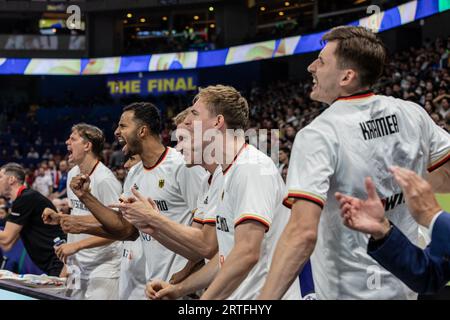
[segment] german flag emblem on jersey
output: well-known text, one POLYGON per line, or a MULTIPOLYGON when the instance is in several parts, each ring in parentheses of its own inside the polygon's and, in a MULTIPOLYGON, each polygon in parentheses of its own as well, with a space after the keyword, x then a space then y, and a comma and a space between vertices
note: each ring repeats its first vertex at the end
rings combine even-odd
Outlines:
POLYGON ((163 188, 165 183, 165 180, 164 179, 160 179, 159 182, 158 186, 159 184, 159 188, 163 188))

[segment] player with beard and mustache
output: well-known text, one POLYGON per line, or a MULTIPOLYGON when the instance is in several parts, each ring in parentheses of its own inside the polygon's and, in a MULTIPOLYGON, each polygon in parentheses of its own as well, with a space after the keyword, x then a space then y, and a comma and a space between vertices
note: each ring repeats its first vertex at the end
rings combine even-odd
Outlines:
MULTIPOLYGON (((124 153, 139 155, 142 161, 133 167, 127 178, 127 184, 139 189, 142 194, 155 199, 163 215, 182 224, 189 225, 192 219, 191 208, 195 208, 201 181, 205 173, 204 171, 188 169, 182 155, 173 148, 164 147, 160 141, 161 121, 158 109, 150 103, 134 103, 125 107, 115 134, 123 148, 124 153)), ((168 281, 173 273, 183 268, 186 263, 186 259, 170 250, 173 243, 157 236, 152 237, 139 231, 143 226, 132 224, 114 210, 101 204, 89 191, 89 176, 81 175, 72 179, 70 187, 83 203, 94 215, 98 221, 94 221, 86 219, 75 221, 66 218, 61 220, 62 229, 69 229, 73 232, 80 232, 103 236, 119 240, 135 240, 140 236, 147 265, 147 279, 158 278, 162 277, 168 281)), ((134 199, 132 191, 125 189, 121 201, 133 203, 134 199)))

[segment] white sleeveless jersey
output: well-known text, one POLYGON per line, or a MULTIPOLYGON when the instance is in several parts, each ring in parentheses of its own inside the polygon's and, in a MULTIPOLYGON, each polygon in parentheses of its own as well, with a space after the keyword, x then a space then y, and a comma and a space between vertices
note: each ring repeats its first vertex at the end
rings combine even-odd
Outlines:
MULTIPOLYGON (((146 299, 145 293, 146 281, 146 260, 142 248, 142 242, 139 238, 134 241, 123 241, 123 252, 121 257, 121 261, 119 283, 119 300, 141 300, 146 299)), ((132 185, 129 178, 134 169, 135 169, 137 165, 136 163, 129 171, 124 183, 124 190, 130 190, 132 185)))
MULTIPOLYGON (((251 145, 246 145, 238 154, 234 162, 222 175, 217 209, 216 224, 221 267, 234 246, 235 228, 241 223, 248 220, 256 221, 264 225, 267 229, 262 242, 259 260, 236 290, 232 293, 228 299, 243 300, 256 299, 265 282, 269 270, 276 244, 289 218, 289 211, 282 204, 284 194, 286 190, 284 183, 273 161, 268 157, 251 145)), ((298 277, 283 298, 288 299, 301 299, 299 282, 298 277)))
POLYGON ((222 170, 220 164, 212 174, 207 174, 202 181, 199 196, 197 202, 197 207, 194 214, 194 221, 201 224, 216 224, 217 207, 221 184, 221 180, 222 170))
MULTIPOLYGON (((200 170, 193 168, 187 168, 182 155, 173 148, 167 148, 164 154, 158 162, 151 168, 145 168, 141 162, 137 164, 135 169, 129 173, 130 186, 137 187, 142 195, 152 198, 156 203, 161 214, 178 223, 186 225, 190 225, 192 221, 192 211, 196 206, 196 202, 200 188, 201 181, 206 173, 205 170, 200 170)), ((168 281, 173 273, 180 271, 185 265, 187 261, 184 257, 176 254, 164 246, 147 234, 140 232, 140 236, 147 265, 147 281, 154 279, 159 279, 168 281)), ((124 190, 125 195, 132 196, 131 190, 124 190)))
MULTIPOLYGON (((117 241, 108 245, 82 250, 68 258, 68 265, 74 265, 79 266, 82 280, 96 277, 109 278, 115 278, 119 277, 120 260, 122 243, 117 241)), ((90 187, 92 195, 100 201, 103 205, 107 206, 117 202, 121 193, 122 188, 120 183, 116 178, 110 169, 105 166, 102 162, 98 162, 90 176, 90 187)), ((83 204, 75 195, 70 187, 70 183, 73 177, 80 174, 79 166, 76 166, 68 172, 67 187, 67 194, 72 215, 78 216, 91 215, 90 211, 83 204)), ((68 234, 67 243, 77 242, 93 236, 86 234, 68 234)))
POLYGON ((388 168, 393 165, 407 168, 423 176, 426 170, 435 168, 450 158, 450 136, 435 124, 421 107, 413 103, 394 98, 367 93, 339 99, 335 102, 309 125, 297 134, 291 155, 287 184, 289 191, 285 204, 289 207, 293 199, 301 199, 314 202, 323 208, 320 218, 318 240, 311 259, 315 288, 319 299, 414 299, 418 297, 398 279, 382 267, 366 253, 369 236, 362 233, 351 230, 343 225, 339 207, 334 195, 336 191, 360 198, 366 198, 364 180, 366 176, 371 176, 376 186, 378 194, 384 200, 386 216, 415 244, 418 236, 418 226, 409 214, 401 189, 396 183, 388 168))

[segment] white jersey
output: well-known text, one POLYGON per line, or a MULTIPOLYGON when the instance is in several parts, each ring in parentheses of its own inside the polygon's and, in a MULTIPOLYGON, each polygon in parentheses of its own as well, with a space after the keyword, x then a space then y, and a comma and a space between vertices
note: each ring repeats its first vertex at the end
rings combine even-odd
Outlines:
POLYGON ((145 292, 147 276, 146 273, 146 261, 142 246, 142 242, 139 238, 134 241, 123 241, 123 251, 120 268, 119 287, 119 300, 141 300, 146 299, 145 292))
POLYGON ((37 191, 46 197, 50 196, 50 189, 53 185, 53 180, 52 182, 51 176, 45 175, 43 176, 37 176, 34 182, 32 187, 37 191))
MULTIPOLYGON (((82 250, 70 257, 68 264, 70 265, 74 264, 80 268, 81 278, 86 279, 99 277, 104 278, 118 278, 119 274, 121 250, 122 243, 117 241, 108 245, 82 250)), ((99 161, 94 168, 90 176, 90 187, 92 195, 100 201, 103 205, 107 206, 117 202, 121 193, 122 188, 120 183, 109 168, 99 161)), ((90 211, 86 208, 84 204, 78 199, 69 186, 72 178, 81 173, 79 167, 76 166, 68 172, 67 187, 67 194, 71 211, 71 215, 80 216, 91 215, 90 211)), ((93 236, 86 234, 68 234, 67 239, 69 243, 77 242, 93 236)))
MULTIPOLYGON (((222 181, 219 193, 219 203, 217 208, 216 225, 220 259, 220 265, 222 266, 235 244, 235 228, 241 223, 248 220, 254 220, 264 225, 267 229, 261 245, 259 260, 239 286, 227 299, 242 300, 256 299, 265 282, 270 266, 276 244, 289 218, 289 211, 283 207, 282 202, 285 191, 285 185, 273 161, 268 157, 251 145, 245 145, 237 155, 234 162, 221 176, 222 181)), ((301 299, 299 282, 297 278, 283 298, 285 299, 301 299)))
POLYGON ((200 192, 198 198, 197 203, 197 207, 195 211, 193 220, 198 223, 203 224, 216 224, 217 207, 221 184, 222 169, 220 165, 218 165, 213 173, 205 176, 201 184, 200 192))
POLYGON ((360 198, 366 198, 364 180, 366 176, 371 176, 376 186, 378 194, 384 200, 386 216, 415 244, 418 236, 418 227, 408 211, 401 189, 396 183, 388 168, 393 165, 408 168, 423 176, 428 166, 436 167, 449 157, 450 147, 450 136, 435 124, 421 107, 413 103, 394 98, 367 93, 339 99, 335 102, 309 125, 297 134, 291 155, 287 182, 288 190, 288 198, 285 203, 289 206, 293 199, 301 199, 314 202, 323 208, 320 218, 318 240, 311 259, 315 288, 319 299, 414 299, 418 296, 398 279, 383 268, 366 253, 369 236, 350 229, 344 226, 340 214, 339 204, 334 195, 336 191, 360 198))
MULTIPOLYGON (((134 241, 123 241, 123 251, 121 261, 119 283, 119 300, 141 300, 146 299, 145 293, 146 281, 146 261, 142 246, 142 242, 139 238, 134 241)), ((137 165, 136 163, 130 170, 124 182, 124 190, 131 190, 132 185, 129 177, 137 165)))
MULTIPOLYGON (((156 203, 161 214, 178 223, 186 225, 190 225, 192 221, 192 210, 195 208, 201 181, 206 173, 205 170, 194 170, 194 168, 187 168, 182 155, 173 148, 167 148, 159 161, 151 168, 145 168, 142 162, 137 164, 135 169, 129 175, 131 185, 137 188, 142 195, 152 198, 156 203)), ((147 234, 140 232, 143 249, 147 264, 148 280, 157 279, 168 281, 173 273, 180 271, 185 265, 187 261, 185 258, 171 251, 147 234)), ((123 190, 127 196, 131 196, 131 190, 123 190)))

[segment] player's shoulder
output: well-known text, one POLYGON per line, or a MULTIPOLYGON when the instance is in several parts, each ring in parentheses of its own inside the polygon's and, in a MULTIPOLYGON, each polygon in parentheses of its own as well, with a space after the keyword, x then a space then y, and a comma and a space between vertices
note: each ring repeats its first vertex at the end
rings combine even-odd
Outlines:
POLYGON ((182 154, 173 148, 171 147, 167 147, 166 153, 160 165, 161 168, 165 171, 172 172, 176 171, 181 167, 185 166, 185 161, 182 154))
POLYGON ((249 144, 246 144, 243 150, 236 160, 234 165, 235 167, 235 171, 239 173, 239 175, 254 175, 255 173, 264 174, 272 174, 279 173, 272 159, 266 154, 254 146, 249 144))
POLYGON ((166 155, 164 161, 174 164, 183 164, 185 163, 183 155, 178 151, 175 149, 171 147, 167 147, 166 155))
POLYGON ((68 175, 68 181, 70 181, 69 177, 70 178, 71 178, 79 174, 80 173, 80 169, 79 169, 78 165, 75 165, 74 167, 69 170, 68 175))
POLYGON ((110 168, 107 167, 104 163, 100 162, 99 162, 97 166, 91 176, 91 180, 97 180, 99 184, 108 183, 120 183, 110 168))

